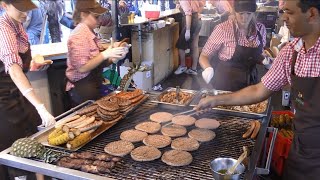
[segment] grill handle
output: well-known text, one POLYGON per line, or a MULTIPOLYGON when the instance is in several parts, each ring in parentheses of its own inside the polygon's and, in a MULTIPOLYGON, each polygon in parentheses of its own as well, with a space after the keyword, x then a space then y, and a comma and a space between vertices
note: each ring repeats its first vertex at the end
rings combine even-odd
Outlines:
POLYGON ((273 149, 274 149, 274 145, 278 131, 278 129, 273 127, 267 127, 267 132, 271 133, 272 131, 273 133, 269 149, 266 163, 265 168, 258 168, 257 166, 256 170, 256 174, 261 175, 265 175, 269 174, 270 170, 270 165, 272 157, 273 149))

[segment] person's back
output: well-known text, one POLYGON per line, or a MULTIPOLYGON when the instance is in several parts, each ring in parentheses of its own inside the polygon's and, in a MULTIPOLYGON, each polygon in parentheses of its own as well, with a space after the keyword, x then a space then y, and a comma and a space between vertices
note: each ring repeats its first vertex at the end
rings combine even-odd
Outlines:
POLYGON ((36 9, 31 11, 30 11, 28 15, 30 19, 28 24, 25 26, 28 36, 28 37, 30 44, 34 45, 35 44, 39 44, 40 42, 41 28, 42 30, 43 17, 40 9, 36 9))

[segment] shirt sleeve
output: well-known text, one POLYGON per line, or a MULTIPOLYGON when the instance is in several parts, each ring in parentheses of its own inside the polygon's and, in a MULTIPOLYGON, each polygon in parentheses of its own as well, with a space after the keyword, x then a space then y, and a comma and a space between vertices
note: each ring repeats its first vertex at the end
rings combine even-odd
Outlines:
POLYGON ((85 39, 85 38, 78 37, 74 37, 68 41, 68 45, 69 61, 72 66, 77 69, 79 69, 88 62, 89 59, 90 61, 90 50, 87 46, 88 41, 87 43, 85 39))
POLYGON ((267 42, 266 39, 267 31, 266 33, 266 28, 262 23, 258 23, 258 29, 262 37, 263 48, 264 47, 265 47, 267 42))
POLYGON ((272 91, 279 91, 281 88, 289 83, 288 78, 286 74, 285 61, 289 60, 290 58, 290 52, 291 50, 289 45, 288 45, 282 49, 275 60, 274 61, 269 71, 262 77, 261 81, 265 86, 268 89, 272 91))
POLYGON ((206 43, 204 47, 203 48, 202 53, 205 55, 210 57, 211 56, 220 49, 223 44, 224 40, 224 31, 222 27, 222 24, 220 24, 214 29, 206 43))
POLYGON ((4 27, 0 27, 0 52, 0 59, 3 63, 4 64, 6 73, 8 73, 8 72, 10 68, 13 64, 18 64, 22 69, 23 65, 23 63, 18 53, 18 45, 16 35, 10 28, 3 26, 4 27))
POLYGON ((192 10, 191 1, 189 0, 180 0, 179 3, 180 1, 180 5, 183 10, 186 16, 187 15, 192 15, 192 10))

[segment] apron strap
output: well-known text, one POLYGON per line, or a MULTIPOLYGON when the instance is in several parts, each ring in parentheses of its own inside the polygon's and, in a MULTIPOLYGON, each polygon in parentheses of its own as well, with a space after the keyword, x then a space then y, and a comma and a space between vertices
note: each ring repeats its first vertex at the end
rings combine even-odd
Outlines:
POLYGON ((298 52, 294 50, 292 57, 291 70, 291 74, 294 75, 295 75, 294 68, 295 70, 295 65, 297 58, 298 52))

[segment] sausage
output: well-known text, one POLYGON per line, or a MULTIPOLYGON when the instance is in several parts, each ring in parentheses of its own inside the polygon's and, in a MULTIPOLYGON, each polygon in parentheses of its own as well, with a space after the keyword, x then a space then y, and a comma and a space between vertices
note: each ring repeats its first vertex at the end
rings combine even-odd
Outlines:
POLYGON ((97 121, 93 123, 92 123, 80 128, 80 130, 79 128, 80 132, 83 132, 88 131, 92 129, 96 128, 102 125, 104 123, 101 121, 97 121))
POLYGON ((77 128, 81 128, 86 126, 94 122, 95 121, 95 117, 93 116, 91 117, 90 117, 86 119, 77 126, 75 127, 77 128))
POLYGON ((65 161, 61 161, 61 160, 57 162, 57 165, 62 167, 74 169, 80 169, 82 165, 78 164, 73 164, 69 162, 65 161))
POLYGON ((113 162, 117 162, 121 161, 121 158, 119 157, 113 157, 112 160, 113 162))
POLYGON ((69 117, 61 120, 59 121, 55 124, 55 128, 57 128, 57 129, 63 125, 67 123, 75 120, 81 117, 78 115, 75 116, 69 117))
POLYGON ((93 162, 93 165, 97 166, 101 166, 109 169, 113 168, 115 166, 115 162, 112 161, 108 162, 97 160, 93 162))
POLYGON ((95 159, 93 154, 90 152, 84 152, 80 153, 71 153, 69 157, 71 158, 78 159, 76 158, 83 159, 93 159, 91 160, 95 159))
POLYGON ((251 137, 250 136, 255 128, 255 122, 254 121, 250 121, 250 128, 244 133, 242 137, 245 138, 251 137))
POLYGON ((251 138, 254 139, 255 139, 260 129, 261 125, 259 121, 257 120, 253 122, 255 122, 255 127, 253 133, 251 134, 251 138))
POLYGON ((87 117, 88 116, 84 115, 82 116, 78 119, 74 121, 70 122, 66 124, 64 124, 70 128, 73 128, 81 124, 87 117))
POLYGON ((103 154, 99 154, 95 156, 96 161, 97 160, 104 161, 112 161, 113 157, 114 156, 104 153, 103 154))
POLYGON ((97 166, 89 165, 82 165, 81 167, 81 171, 91 173, 98 174, 99 172, 97 166))

